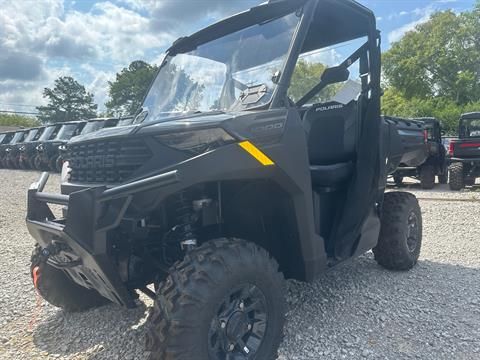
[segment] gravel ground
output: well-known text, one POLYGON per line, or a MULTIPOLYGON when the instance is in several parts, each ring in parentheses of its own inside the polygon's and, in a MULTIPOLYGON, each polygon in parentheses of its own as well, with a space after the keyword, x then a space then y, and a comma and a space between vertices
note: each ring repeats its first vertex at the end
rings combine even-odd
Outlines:
MULTIPOLYGON (((480 199, 480 193, 471 190, 460 193, 450 193, 444 185, 426 193, 412 186, 407 189, 420 196, 424 219, 424 242, 420 262, 414 270, 404 273, 386 271, 377 265, 370 253, 331 271, 312 284, 288 282, 288 309, 285 339, 280 350, 280 359, 480 359, 480 248, 478 239, 480 230, 480 203, 468 201, 437 201, 430 198, 480 199)), ((29 184, 37 179, 38 173, 0 170, 0 242, 3 246, 0 259, 0 359, 144 359, 144 323, 151 301, 142 297, 145 305, 133 310, 127 310, 113 305, 80 314, 67 314, 37 299, 30 280, 29 261, 33 243, 25 227, 25 193, 29 184)), ((53 177, 50 183, 50 191, 56 191, 59 177, 53 177)))

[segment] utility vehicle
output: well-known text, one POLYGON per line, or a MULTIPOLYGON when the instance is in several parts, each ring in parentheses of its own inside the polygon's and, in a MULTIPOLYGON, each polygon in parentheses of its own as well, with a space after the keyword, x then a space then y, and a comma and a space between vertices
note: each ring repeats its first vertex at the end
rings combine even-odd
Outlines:
POLYGON ((450 164, 449 169, 449 177, 450 175, 449 185, 452 190, 461 190, 467 185, 471 186, 475 184, 476 178, 480 177, 480 112, 474 112, 463 114, 460 119, 459 126, 459 138, 451 141, 449 145, 450 164))
POLYGON ((62 174, 62 194, 44 193, 47 172, 28 191, 27 227, 37 243, 32 256, 31 271, 37 291, 50 303, 69 311, 81 310, 112 302, 129 307, 136 306, 137 289, 151 297, 155 303, 148 320, 147 348, 152 359, 274 359, 281 340, 285 316, 284 277, 310 281, 334 266, 373 249, 377 261, 387 269, 406 270, 416 265, 422 240, 422 215, 415 196, 402 192, 385 193, 387 173, 395 170, 403 155, 402 139, 395 125, 380 118, 380 38, 372 11, 351 0, 286 0, 266 3, 224 20, 176 41, 169 50, 132 126, 103 130, 70 140, 62 174), (299 80, 297 63, 325 59, 319 49, 329 49, 338 44, 351 53, 325 71, 308 89, 299 80), (55 217, 48 204, 64 205, 64 217, 55 217), (355 87, 359 91, 352 100, 347 96, 355 87))
POLYGON ((72 137, 80 134, 87 122, 85 121, 72 121, 62 123, 57 133, 49 139, 41 142, 36 148, 40 163, 42 168, 47 168, 52 171, 56 172, 60 171, 62 162, 60 152, 60 148, 66 144, 72 137))
POLYGON ((38 140, 45 129, 45 127, 38 127, 34 128, 30 128, 27 132, 23 141, 11 146, 10 147, 10 151, 8 152, 7 161, 9 162, 11 167, 24 169, 31 168, 31 164, 27 162, 23 161, 22 156, 21 158, 22 150, 30 143, 34 142, 38 140))
POLYGON ((54 123, 56 124, 47 125, 38 139, 27 144, 20 150, 20 159, 25 162, 31 165, 33 169, 40 170, 46 170, 42 160, 41 153, 43 150, 43 143, 52 139, 55 138, 62 127, 62 123, 54 123))
POLYGON ((15 133, 14 131, 10 131, 10 132, 1 133, 0 136, 0 168, 1 168, 5 167, 4 158, 5 153, 4 150, 5 146, 9 144, 11 141, 15 133))
POLYGON ((445 147, 443 145, 442 136, 442 130, 440 122, 434 118, 415 118, 413 121, 419 122, 424 130, 424 153, 419 156, 415 157, 414 164, 410 164, 402 163, 393 176, 394 180, 397 185, 402 185, 404 177, 411 177, 419 179, 423 189, 432 189, 435 185, 435 177, 438 176, 439 184, 446 184, 448 180, 448 167, 445 147))
POLYGON ((0 146, 0 158, 2 162, 2 166, 6 168, 16 168, 17 163, 16 165, 15 158, 9 154, 14 152, 14 148, 16 144, 21 143, 27 134, 28 130, 23 129, 15 131, 10 141, 0 146))

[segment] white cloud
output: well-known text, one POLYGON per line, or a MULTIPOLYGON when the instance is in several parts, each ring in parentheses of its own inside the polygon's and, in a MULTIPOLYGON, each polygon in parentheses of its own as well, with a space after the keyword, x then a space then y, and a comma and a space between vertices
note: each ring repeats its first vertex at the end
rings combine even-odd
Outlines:
POLYGON ((211 21, 258 4, 262 0, 211 0, 207 1, 189 0, 101 0, 85 11, 75 10, 74 1, 67 2, 63 0, 22 1, 0 0, 0 105, 0 109, 5 109, 2 104, 11 103, 43 105, 42 92, 44 87, 51 87, 57 76, 64 75, 72 76, 94 93, 96 102, 102 107, 107 97, 108 81, 113 79, 116 72, 134 60, 141 59, 148 61, 155 61, 161 58, 160 54, 177 36, 189 33, 211 21))
POLYGON ((423 23, 427 22, 430 18, 434 11, 433 6, 427 6, 429 7, 415 9, 412 13, 421 18, 419 18, 400 27, 392 31, 388 35, 388 39, 390 43, 396 42, 400 40, 406 33, 415 29, 415 27, 423 23))

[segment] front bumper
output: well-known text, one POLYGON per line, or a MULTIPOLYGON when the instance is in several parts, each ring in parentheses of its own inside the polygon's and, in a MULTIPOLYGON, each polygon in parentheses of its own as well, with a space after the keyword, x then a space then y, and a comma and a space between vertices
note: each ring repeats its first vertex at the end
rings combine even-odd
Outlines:
POLYGON ((28 191, 28 205, 26 222, 29 232, 43 249, 57 249, 59 253, 52 256, 47 260, 49 264, 65 271, 79 285, 96 290, 105 297, 118 304, 129 307, 135 306, 131 291, 124 285, 115 264, 112 260, 107 243, 107 231, 118 226, 132 198, 135 193, 168 185, 178 182, 177 171, 173 171, 160 175, 111 188, 105 186, 88 188, 66 195, 45 193, 43 190, 48 179, 48 173, 43 173, 38 182, 32 184, 28 191), (48 204, 67 206, 66 219, 56 218, 48 204))

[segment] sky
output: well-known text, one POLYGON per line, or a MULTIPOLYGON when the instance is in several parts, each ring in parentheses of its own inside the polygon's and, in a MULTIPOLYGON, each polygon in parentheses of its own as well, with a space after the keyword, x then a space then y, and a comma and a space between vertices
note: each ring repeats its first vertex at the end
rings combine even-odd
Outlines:
MULTIPOLYGON (((111 0, 107 1, 81 0, 0 0, 0 110, 35 112, 35 107, 46 103, 41 94, 45 87, 52 87, 54 80, 60 76, 72 76, 95 95, 95 101, 103 111, 108 95, 108 81, 114 80, 115 74, 135 59, 158 64, 164 52, 176 38, 189 34, 217 20, 255 5, 264 0, 111 0)), ((359 2, 373 10, 377 17, 377 26, 382 32, 383 50, 387 50, 393 42, 400 40, 407 31, 414 29, 416 25, 426 21, 434 11, 452 9, 457 12, 473 9, 475 0, 360 0, 359 2)))

